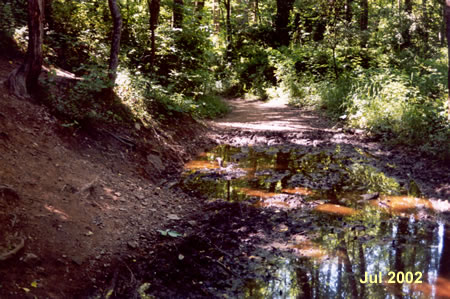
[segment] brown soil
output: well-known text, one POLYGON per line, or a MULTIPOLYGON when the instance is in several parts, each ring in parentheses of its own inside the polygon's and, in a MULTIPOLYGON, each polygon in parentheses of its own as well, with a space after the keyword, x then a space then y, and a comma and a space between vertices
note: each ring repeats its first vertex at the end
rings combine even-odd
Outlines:
MULTIPOLYGON (((98 288, 100 295, 110 282, 110 275, 119 263, 124 264, 138 256, 144 248, 151 248, 159 229, 163 229, 199 208, 198 202, 181 193, 170 190, 170 173, 176 173, 192 155, 209 146, 210 141, 200 137, 205 130, 203 126, 189 118, 182 119, 172 125, 151 130, 120 126, 108 126, 86 129, 63 128, 61 121, 52 116, 44 106, 10 97, 1 83, 0 90, 0 228, 0 298, 25 298, 29 297, 66 298, 92 293, 98 288)), ((17 64, 1 59, 0 64, 0 82, 17 64)))

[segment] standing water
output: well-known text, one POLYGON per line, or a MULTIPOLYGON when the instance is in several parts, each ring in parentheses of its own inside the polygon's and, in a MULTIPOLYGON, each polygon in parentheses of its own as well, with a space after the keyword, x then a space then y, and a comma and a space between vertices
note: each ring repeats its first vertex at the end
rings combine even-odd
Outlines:
POLYGON ((411 195, 393 178, 386 175, 373 166, 377 163, 374 158, 360 149, 344 153, 338 148, 319 151, 294 146, 243 147, 220 146, 185 165, 183 189, 202 195, 210 201, 224 200, 284 215, 272 223, 274 234, 265 237, 265 242, 256 247, 249 259, 249 270, 252 274, 239 292, 248 298, 450 298, 450 234, 429 200, 411 195))

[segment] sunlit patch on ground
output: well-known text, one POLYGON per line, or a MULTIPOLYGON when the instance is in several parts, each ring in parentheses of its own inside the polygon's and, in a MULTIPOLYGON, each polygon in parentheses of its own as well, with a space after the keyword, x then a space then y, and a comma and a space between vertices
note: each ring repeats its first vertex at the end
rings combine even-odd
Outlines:
POLYGON ((57 215, 58 215, 61 220, 67 220, 69 219, 69 215, 63 211, 54 207, 51 205, 45 204, 44 208, 51 212, 57 215))

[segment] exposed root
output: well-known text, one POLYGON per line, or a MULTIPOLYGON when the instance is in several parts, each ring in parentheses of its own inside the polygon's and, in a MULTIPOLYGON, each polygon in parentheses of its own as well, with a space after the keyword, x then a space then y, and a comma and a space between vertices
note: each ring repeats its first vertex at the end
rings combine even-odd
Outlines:
POLYGON ((24 238, 21 238, 20 241, 20 243, 13 249, 5 253, 1 254, 0 255, 0 261, 5 261, 11 258, 21 250, 24 246, 25 242, 24 238))

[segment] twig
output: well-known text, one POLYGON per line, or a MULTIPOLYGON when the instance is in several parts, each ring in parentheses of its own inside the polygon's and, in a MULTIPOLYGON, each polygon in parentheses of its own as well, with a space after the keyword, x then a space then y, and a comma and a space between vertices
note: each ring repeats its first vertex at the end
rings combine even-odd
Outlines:
POLYGON ((226 271, 230 274, 235 276, 238 277, 239 277, 239 275, 230 269, 228 268, 222 263, 221 262, 214 259, 208 256, 204 256, 211 261, 216 263, 217 264, 226 271))
POLYGON ((20 244, 15 247, 15 248, 10 251, 0 255, 0 261, 4 261, 11 258, 13 256, 23 248, 24 246, 25 241, 23 237, 22 239, 21 237, 20 244))
POLYGON ((130 140, 123 137, 118 136, 106 130, 103 130, 104 132, 108 134, 114 138, 118 141, 128 146, 132 147, 136 147, 136 144, 130 140))

